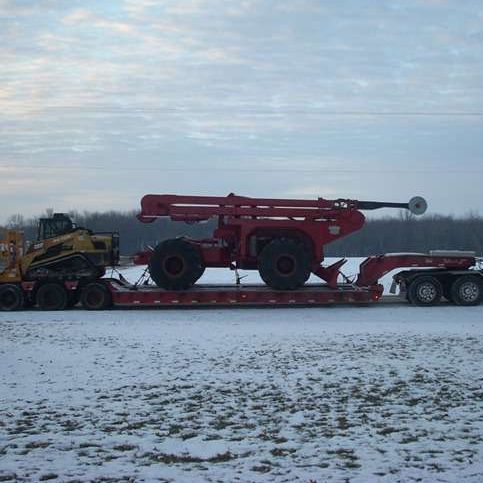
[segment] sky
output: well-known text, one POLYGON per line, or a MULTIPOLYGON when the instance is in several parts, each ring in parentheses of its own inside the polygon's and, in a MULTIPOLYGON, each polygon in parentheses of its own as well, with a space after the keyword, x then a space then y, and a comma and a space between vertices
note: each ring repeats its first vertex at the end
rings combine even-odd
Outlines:
POLYGON ((462 215, 483 212, 483 0, 120 0, 0 0, 0 223, 16 212, 31 217, 51 208, 57 211, 94 211, 138 209, 141 197, 147 193, 222 195, 232 192, 245 196, 312 198, 320 197, 403 202, 416 195, 427 197, 430 213, 462 215))

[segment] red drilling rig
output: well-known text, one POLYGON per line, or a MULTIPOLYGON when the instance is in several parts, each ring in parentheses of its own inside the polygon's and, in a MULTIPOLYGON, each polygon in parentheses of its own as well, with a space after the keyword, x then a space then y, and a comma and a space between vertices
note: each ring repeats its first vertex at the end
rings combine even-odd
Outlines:
POLYGON ((148 263, 151 277, 158 286, 168 290, 187 290, 200 278, 206 267, 228 267, 233 269, 258 270, 263 281, 270 287, 277 290, 293 290, 303 286, 312 272, 334 288, 344 259, 328 267, 322 267, 325 245, 359 230, 364 225, 365 219, 362 211, 384 208, 406 209, 417 216, 423 214, 428 206, 422 197, 414 197, 407 203, 393 203, 342 199, 330 200, 322 198, 312 200, 253 198, 231 194, 225 197, 158 195, 145 195, 141 202, 142 209, 138 217, 142 222, 152 222, 158 218, 167 217, 174 221, 193 223, 215 219, 217 223, 210 239, 198 240, 182 238, 166 240, 161 243, 151 252, 145 252, 137 257, 138 264, 148 263))

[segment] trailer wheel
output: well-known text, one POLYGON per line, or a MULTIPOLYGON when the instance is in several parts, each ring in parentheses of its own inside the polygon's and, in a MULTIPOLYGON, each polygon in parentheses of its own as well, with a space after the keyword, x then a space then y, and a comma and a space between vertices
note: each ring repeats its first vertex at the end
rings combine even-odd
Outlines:
POLYGON ((68 294, 65 288, 61 285, 57 283, 46 283, 37 290, 36 299, 37 304, 40 309, 46 311, 58 311, 66 309, 68 301, 68 294))
POLYGON ((258 261, 258 265, 260 276, 267 285, 275 289, 284 290, 292 290, 303 286, 310 276, 310 259, 307 249, 300 243, 291 239, 279 238, 273 240, 264 247, 259 256, 258 261))
POLYGON ((149 262, 149 271, 152 279, 158 286, 168 290, 184 290, 190 288, 203 275, 205 268, 199 250, 192 244, 182 239, 165 240, 157 246, 149 262))
POLYGON ((104 284, 100 283, 91 283, 85 287, 82 291, 81 296, 81 303, 84 309, 89 310, 104 310, 110 308, 112 305, 112 296, 110 291, 104 284))
POLYGON ((411 304, 422 306, 426 306, 437 305, 440 301, 442 296, 443 290, 442 286, 438 279, 432 276, 421 276, 414 279, 410 284, 408 288, 408 299, 411 304))
POLYGON ((457 278, 451 287, 451 296, 452 300, 456 305, 465 306, 472 306, 479 305, 483 298, 483 286, 481 278, 473 275, 465 275, 457 278))
POLYGON ((19 310, 23 308, 25 304, 25 298, 24 294, 22 290, 19 286, 11 284, 8 284, 0 286, 0 311, 14 311, 19 310))

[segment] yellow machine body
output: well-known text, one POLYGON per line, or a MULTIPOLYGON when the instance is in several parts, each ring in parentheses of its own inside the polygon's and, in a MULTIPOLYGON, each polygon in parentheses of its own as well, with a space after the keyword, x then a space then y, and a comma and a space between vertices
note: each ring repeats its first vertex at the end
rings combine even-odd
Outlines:
POLYGON ((94 280, 103 276, 106 267, 117 265, 119 257, 119 238, 117 234, 96 234, 84 228, 77 228, 69 220, 70 224, 66 233, 58 234, 48 238, 40 238, 40 229, 38 240, 30 243, 26 248, 22 231, 7 230, 5 240, 0 241, 0 283, 17 283, 26 281, 49 280, 76 280, 81 279, 94 280))

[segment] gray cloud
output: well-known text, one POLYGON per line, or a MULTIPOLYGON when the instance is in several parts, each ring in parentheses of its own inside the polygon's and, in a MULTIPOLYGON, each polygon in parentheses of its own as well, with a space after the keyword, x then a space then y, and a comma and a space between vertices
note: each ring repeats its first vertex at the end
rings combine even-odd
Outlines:
POLYGON ((482 116, 445 115, 451 113, 483 112, 483 9, 480 1, 435 0, 322 2, 313 0, 265 1, 185 0, 181 1, 129 0, 122 2, 0 1, 0 66, 0 168, 2 177, 12 181, 1 195, 3 217, 20 210, 29 215, 54 204, 56 209, 132 208, 145 191, 222 194, 231 191, 249 195, 362 197, 403 200, 416 192, 427 195, 435 211, 463 213, 482 205, 482 189, 474 180, 483 170, 482 116), (438 115, 393 115, 397 113, 442 114, 438 115))

